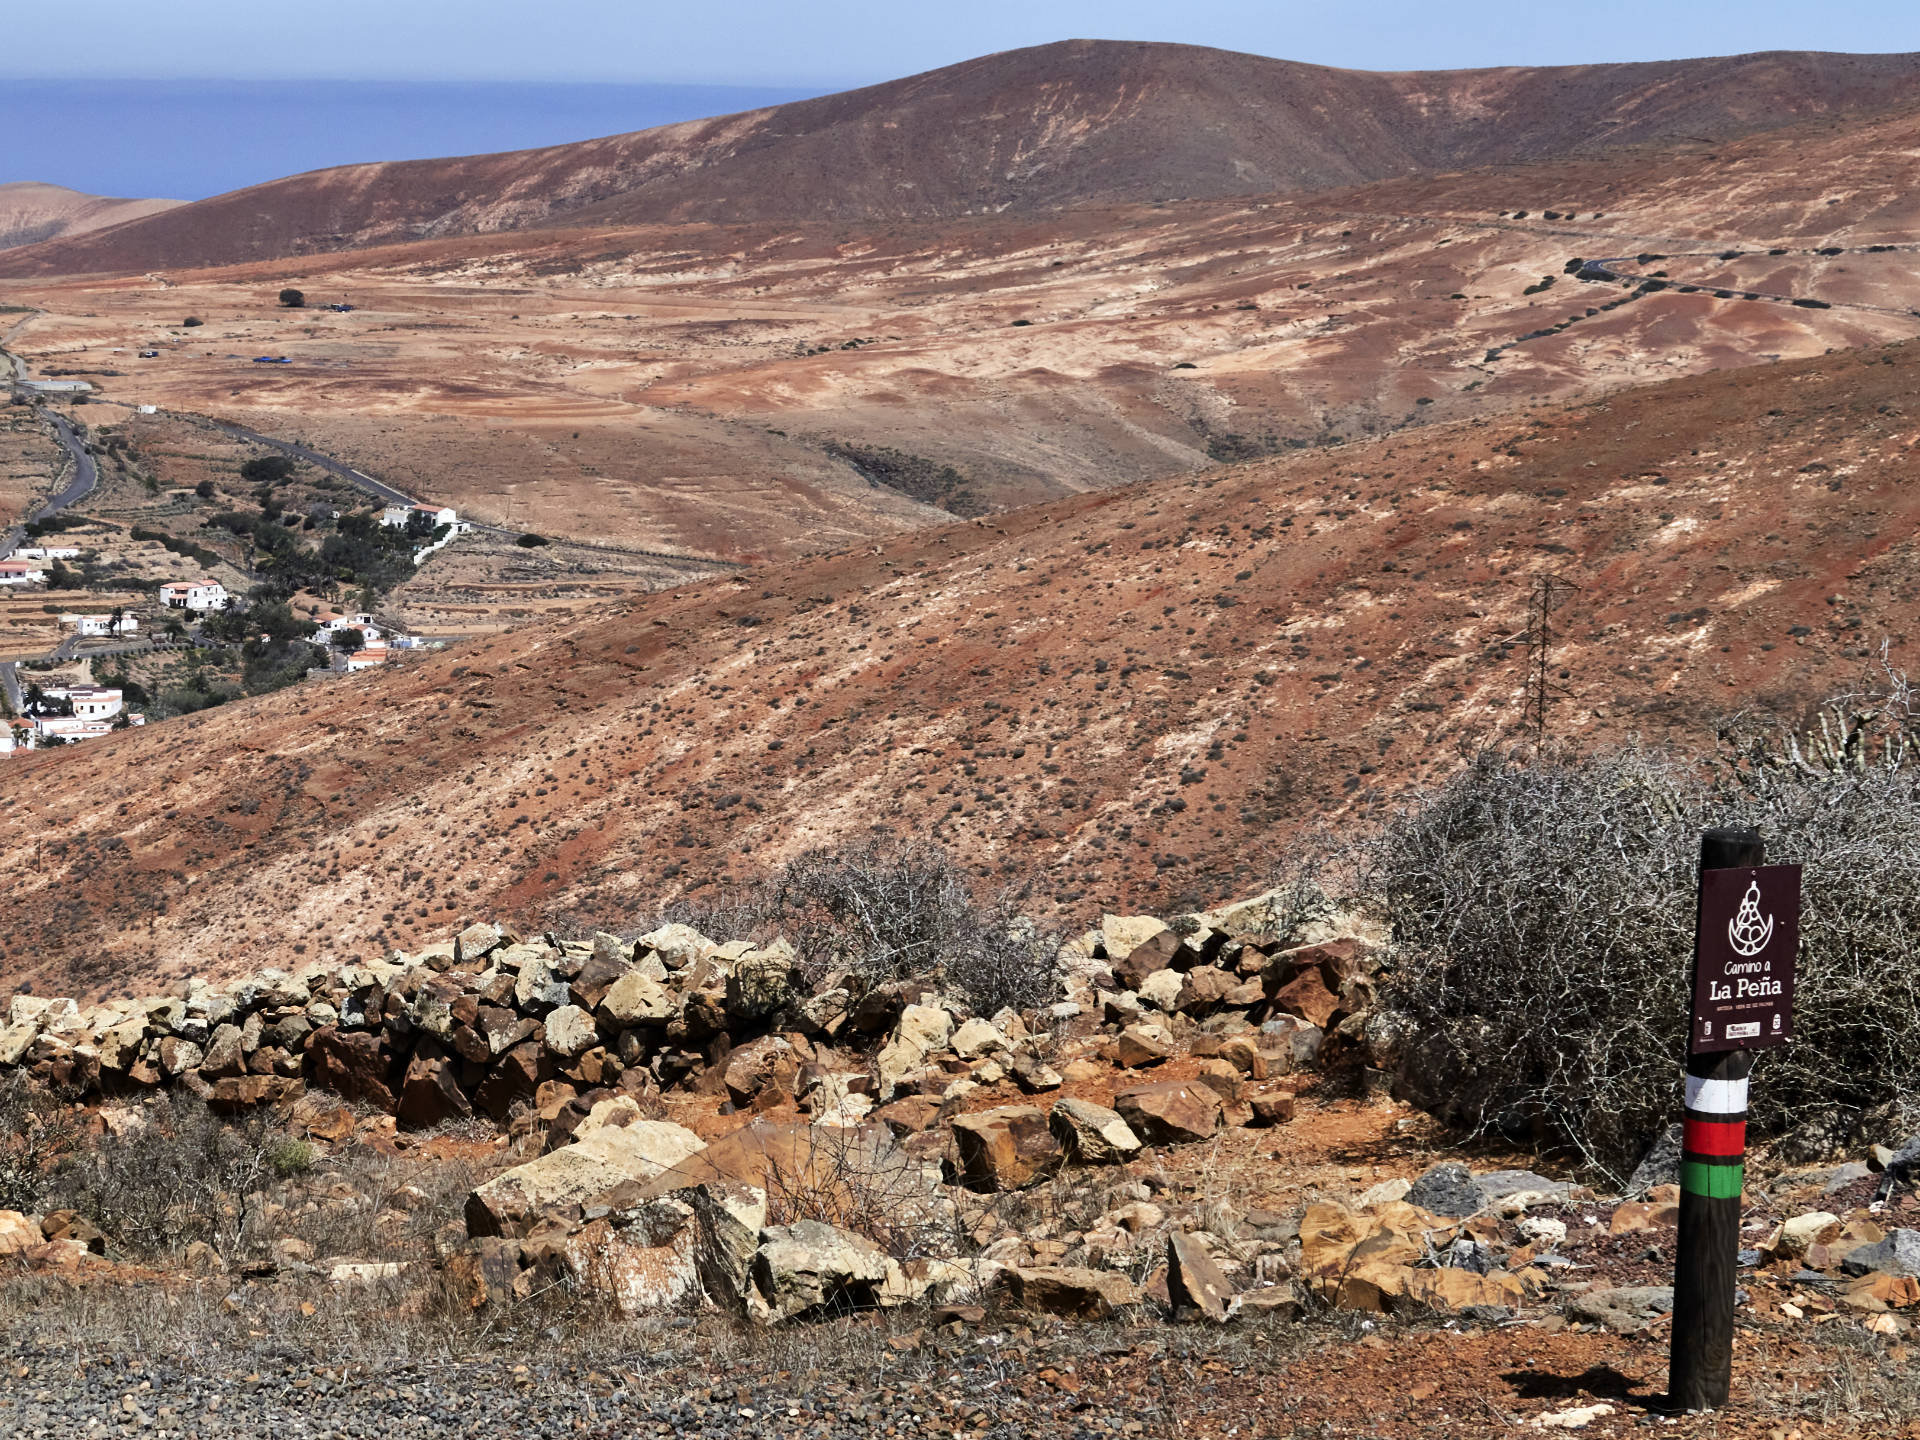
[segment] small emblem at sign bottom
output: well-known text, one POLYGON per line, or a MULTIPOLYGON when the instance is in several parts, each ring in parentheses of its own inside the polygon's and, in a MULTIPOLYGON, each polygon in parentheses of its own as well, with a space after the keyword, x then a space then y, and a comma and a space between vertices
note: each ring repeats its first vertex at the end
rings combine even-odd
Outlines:
POLYGON ((1761 1025, 1757 1022, 1727 1024, 1724 1033, 1727 1039, 1733 1040, 1758 1037, 1761 1032, 1761 1025))

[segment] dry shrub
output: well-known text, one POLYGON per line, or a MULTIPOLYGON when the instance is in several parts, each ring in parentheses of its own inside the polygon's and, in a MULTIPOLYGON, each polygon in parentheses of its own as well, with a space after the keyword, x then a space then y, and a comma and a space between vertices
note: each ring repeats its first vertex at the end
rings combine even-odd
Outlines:
POLYGON ((224 1255, 236 1254, 248 1222, 246 1197, 263 1190, 273 1172, 269 1157, 280 1137, 268 1135, 264 1118, 256 1116, 238 1121, 221 1120, 191 1095, 160 1093, 139 1112, 145 1123, 127 1133, 85 1137, 43 1175, 34 1210, 72 1209, 88 1219, 128 1252, 148 1257, 172 1253, 195 1241, 207 1242, 224 1255))
POLYGON ((1007 1006, 1026 1010, 1058 998, 1058 943, 1015 912, 1018 894, 1005 890, 984 901, 977 899, 963 869, 939 846, 921 842, 874 840, 833 850, 812 850, 789 863, 769 890, 768 917, 795 944, 803 970, 813 980, 833 970, 845 970, 868 986, 921 977, 935 981, 985 1015, 1007 1006))
POLYGON ((1845 697, 1825 707, 1826 740, 1792 742, 1776 727, 1730 727, 1730 751, 1713 765, 1690 765, 1635 746, 1578 760, 1483 758, 1436 792, 1419 797, 1360 845, 1362 885, 1390 914, 1396 940, 1393 969, 1368 1032, 1378 1058, 1394 1067, 1404 1094, 1456 1123, 1568 1138, 1606 1173, 1621 1176, 1680 1106, 1700 831, 1719 825, 1758 829, 1771 862, 1805 865, 1794 1045, 1766 1052, 1756 1069, 1751 1116, 1762 1135, 1800 1129, 1814 1149, 1844 1142, 1863 1131, 1901 1132, 1920 1080, 1920 973, 1911 961, 1920 940, 1920 770, 1908 745, 1913 717, 1897 679, 1878 697, 1845 697))
POLYGON ((952 1254, 956 1243, 954 1205, 930 1187, 920 1165, 873 1126, 810 1126, 804 1146, 795 1155, 769 1156, 766 1180, 769 1225, 787 1225, 804 1220, 820 1221, 862 1236, 895 1259, 952 1254))
POLYGON ((16 1071, 0 1088, 0 1208, 30 1213, 40 1209, 49 1175, 60 1159, 70 1153, 81 1136, 71 1108, 51 1093, 30 1084, 23 1073, 16 1071))

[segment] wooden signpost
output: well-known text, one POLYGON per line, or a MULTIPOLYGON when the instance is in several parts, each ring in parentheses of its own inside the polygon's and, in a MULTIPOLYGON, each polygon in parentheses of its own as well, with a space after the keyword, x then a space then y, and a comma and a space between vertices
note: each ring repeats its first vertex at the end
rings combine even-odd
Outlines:
POLYGON ((1668 1397, 1679 1410, 1722 1409, 1729 1397, 1748 1090, 1755 1050, 1790 1041, 1800 898, 1800 866, 1765 866, 1762 837, 1746 830, 1709 830, 1702 837, 1686 1091, 1668 1397))

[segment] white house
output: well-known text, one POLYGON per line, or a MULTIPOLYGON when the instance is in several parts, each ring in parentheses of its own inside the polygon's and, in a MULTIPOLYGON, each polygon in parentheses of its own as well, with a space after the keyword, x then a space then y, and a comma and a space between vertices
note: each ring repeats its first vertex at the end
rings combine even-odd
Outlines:
POLYGON ((48 699, 66 700, 71 703, 74 719, 111 719, 123 709, 123 693, 120 689, 90 685, 77 685, 61 687, 48 687, 43 692, 48 699))
POLYGON ((324 643, 328 637, 350 629, 360 631, 365 641, 379 641, 384 633, 374 623, 374 617, 367 612, 344 614, 337 612, 322 612, 313 616, 319 629, 315 637, 324 643))
POLYGON ((389 651, 383 646, 350 652, 334 652, 329 665, 335 673, 353 674, 388 663, 389 651))
POLYGON ((24 585, 44 583, 47 571, 42 563, 11 558, 0 561, 0 585, 24 585))
POLYGON ((423 504, 409 505, 395 505, 386 506, 381 518, 384 525, 397 528, 406 526, 412 514, 417 513, 425 515, 434 527, 445 525, 456 530, 459 526, 456 511, 451 507, 423 504))
POLYGON ((37 745, 44 746, 49 740, 56 739, 71 743, 109 735, 113 728, 111 721, 96 719, 83 719, 77 715, 73 717, 34 717, 30 721, 37 745))
POLYGON ((204 580, 200 582, 171 582, 160 587, 159 594, 162 603, 172 608, 196 611, 208 611, 226 609, 230 596, 218 581, 204 580))
POLYGON ((138 628, 138 620, 134 615, 122 613, 117 622, 112 614, 62 614, 59 618, 61 624, 72 626, 80 636, 107 636, 116 634, 125 635, 135 633, 138 628))
POLYGON ((11 558, 23 560, 61 560, 77 558, 81 552, 78 546, 36 546, 16 548, 11 558))

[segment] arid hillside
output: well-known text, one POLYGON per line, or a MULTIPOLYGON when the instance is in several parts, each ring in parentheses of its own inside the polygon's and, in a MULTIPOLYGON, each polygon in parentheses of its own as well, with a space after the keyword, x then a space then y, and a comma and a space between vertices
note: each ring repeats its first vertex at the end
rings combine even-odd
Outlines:
POLYGON ((1347 71, 1195 47, 1103 41, 1073 41, 990 56, 902 80, 785 106, 545 149, 455 159, 347 166, 275 181, 0 262, 0 275, 192 268, 430 238, 569 224, 599 227, 670 222, 879 221, 1049 210, 1065 206, 1249 196, 1344 187, 1399 175, 1570 157, 1621 146, 1724 139, 1810 117, 1861 115, 1910 99, 1920 57, 1779 53, 1642 64, 1398 73, 1347 71))
POLYGON ((1510 413, 1515 405, 1593 396, 1623 386, 1920 335, 1920 115, 1910 109, 1869 120, 1827 120, 1731 142, 1644 148, 1567 163, 1503 166, 1268 201, 1199 201, 878 225, 684 225, 515 232, 164 275, 4 282, 0 302, 31 307, 6 343, 40 373, 85 377, 105 400, 235 420, 267 434, 303 438, 373 474, 496 525, 741 560, 782 559, 916 526, 1335 441, 1510 413), (308 307, 289 311, 274 298, 289 283, 306 291, 308 307), (1606 272, 1567 273, 1574 259, 1605 260, 1606 272))
POLYGON ((0 250, 68 237, 145 218, 180 206, 185 202, 161 199, 122 199, 96 196, 41 182, 0 182, 0 250))
POLYGON ((1568 692, 1549 716, 1556 736, 1709 743, 1716 719, 1742 707, 1796 708, 1862 675, 1885 640, 1902 665, 1920 612, 1913 446, 1920 437, 1920 347, 1896 345, 1669 382, 1496 421, 1464 422, 1019 510, 639 599, 586 622, 529 627, 376 675, 316 685, 12 762, 0 808, 0 854, 12 879, 0 915, 0 988, 147 990, 162 976, 344 958, 442 935, 464 915, 606 924, 823 845, 886 828, 942 841, 986 878, 1030 876, 1062 916, 1154 909, 1246 891, 1300 826, 1348 815, 1516 734, 1529 589, 1545 573, 1569 581, 1550 657, 1568 692))

